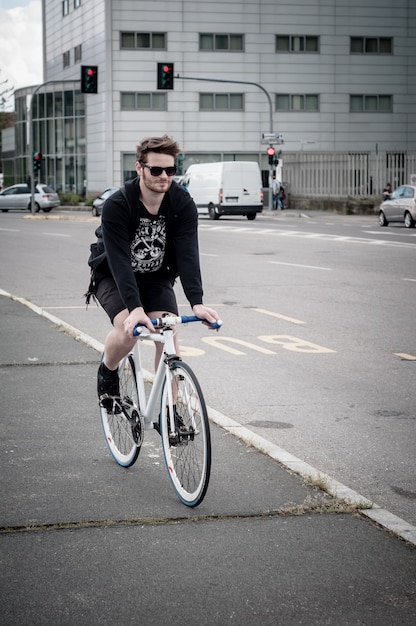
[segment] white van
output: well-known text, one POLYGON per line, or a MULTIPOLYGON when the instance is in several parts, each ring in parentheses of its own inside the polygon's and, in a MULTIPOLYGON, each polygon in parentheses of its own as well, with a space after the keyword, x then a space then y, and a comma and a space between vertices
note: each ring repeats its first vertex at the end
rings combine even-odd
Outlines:
POLYGON ((200 214, 208 214, 211 219, 219 219, 221 215, 244 215, 250 220, 255 219, 257 214, 263 210, 263 197, 261 175, 258 163, 245 161, 225 161, 190 165, 183 178, 182 183, 188 190, 194 201, 200 214))

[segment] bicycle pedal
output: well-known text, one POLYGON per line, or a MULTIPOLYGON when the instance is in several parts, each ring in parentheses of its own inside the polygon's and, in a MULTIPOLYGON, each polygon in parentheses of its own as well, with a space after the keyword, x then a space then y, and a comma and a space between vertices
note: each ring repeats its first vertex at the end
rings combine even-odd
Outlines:
POLYGON ((179 428, 177 432, 169 434, 169 439, 170 445, 177 446, 183 445, 184 446, 188 445, 189 442, 194 440, 194 430, 187 430, 179 428))
POLYGON ((102 394, 99 399, 99 405, 103 408, 110 414, 120 414, 122 411, 121 398, 116 396, 112 396, 108 394, 102 394))

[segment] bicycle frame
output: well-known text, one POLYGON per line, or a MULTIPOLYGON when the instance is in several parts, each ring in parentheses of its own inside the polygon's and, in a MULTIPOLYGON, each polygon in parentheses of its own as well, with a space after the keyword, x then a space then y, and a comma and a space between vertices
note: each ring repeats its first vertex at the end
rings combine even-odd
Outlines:
MULTIPOLYGON (((166 378, 169 406, 170 431, 174 433, 175 427, 172 407, 174 403, 173 400, 172 380, 170 372, 169 361, 181 358, 175 353, 174 338, 175 331, 173 327, 179 324, 185 324, 191 322, 199 322, 203 321, 195 316, 167 316, 160 319, 152 319, 152 324, 156 327, 161 327, 160 333, 151 333, 141 325, 136 325, 133 334, 139 338, 132 350, 132 354, 136 369, 136 378, 140 412, 143 418, 145 429, 153 429, 152 415, 154 414, 165 376, 166 378), (164 349, 155 374, 151 390, 148 398, 145 389, 139 344, 142 339, 149 339, 155 342, 164 344, 164 349)), ((220 320, 212 325, 212 328, 219 329, 223 323, 220 320)))
MULTIPOLYGON (((173 338, 175 331, 171 328, 167 328, 158 333, 139 332, 137 341, 132 350, 132 354, 136 369, 136 377, 138 398, 140 411, 142 415, 146 429, 153 429, 152 417, 156 409, 165 376, 168 384, 168 390, 169 406, 172 407, 173 403, 173 399, 170 373, 169 364, 170 359, 179 358, 175 351, 173 338), (164 349, 155 374, 151 390, 149 396, 146 395, 139 342, 145 339, 149 339, 155 342, 164 344, 164 349)), ((171 422, 171 428, 173 427, 171 422)))

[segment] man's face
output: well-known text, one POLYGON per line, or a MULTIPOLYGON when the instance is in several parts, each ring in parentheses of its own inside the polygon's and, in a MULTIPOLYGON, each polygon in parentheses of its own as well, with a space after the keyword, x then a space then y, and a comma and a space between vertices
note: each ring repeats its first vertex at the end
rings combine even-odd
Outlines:
POLYGON ((174 157, 168 155, 152 152, 147 153, 147 161, 144 165, 136 161, 136 171, 140 178, 140 185, 153 192, 158 193, 165 193, 170 187, 173 179, 173 175, 169 177, 165 170, 160 175, 156 176, 152 175, 150 167, 170 168, 174 166, 174 157))

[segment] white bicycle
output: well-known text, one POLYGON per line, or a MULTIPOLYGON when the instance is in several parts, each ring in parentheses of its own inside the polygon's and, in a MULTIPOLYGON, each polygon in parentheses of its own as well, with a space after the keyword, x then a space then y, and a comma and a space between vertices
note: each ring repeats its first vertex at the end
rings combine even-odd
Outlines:
MULTIPOLYGON (((114 399, 111 412, 100 406, 101 420, 107 444, 112 455, 119 466, 130 467, 137 460, 144 437, 145 430, 155 429, 160 433, 167 471, 174 490, 181 502, 192 508, 201 503, 207 491, 211 466, 211 441, 207 410, 200 385, 191 368, 176 355, 173 341, 176 325, 203 321, 194 316, 166 316, 150 320, 159 332, 152 333, 142 326, 136 326, 134 333, 138 339, 131 353, 122 360, 119 365, 120 397, 114 399), (146 396, 139 344, 144 338, 164 344, 163 355, 160 360, 149 396, 146 396), (158 422, 151 421, 159 405, 158 422)), ((211 326, 218 329, 223 323, 219 321, 211 326)))

